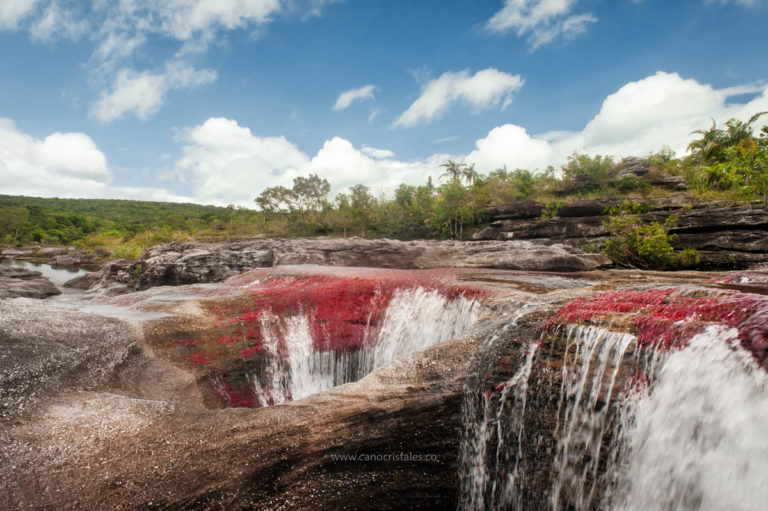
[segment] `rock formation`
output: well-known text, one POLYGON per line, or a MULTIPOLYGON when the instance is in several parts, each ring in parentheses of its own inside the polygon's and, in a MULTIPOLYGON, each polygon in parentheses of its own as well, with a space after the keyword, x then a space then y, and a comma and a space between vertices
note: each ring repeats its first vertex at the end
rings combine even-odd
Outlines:
MULTIPOLYGON (((678 221, 669 233, 678 235, 674 245, 678 248, 690 247, 698 250, 704 266, 730 269, 747 267, 754 264, 768 262, 768 209, 761 204, 735 205, 724 202, 713 202, 690 205, 690 199, 673 197, 658 199, 634 199, 648 209, 639 215, 646 222, 656 221, 662 223, 667 217, 674 215, 678 221)), ((576 246, 598 246, 610 235, 604 226, 609 208, 618 208, 625 199, 598 199, 594 200, 581 200, 562 205, 555 218, 541 218, 546 206, 532 201, 489 206, 486 211, 489 221, 487 225, 478 229, 473 235, 473 239, 480 240, 503 239, 528 240, 540 243, 564 243, 576 246)))
POLYGON ((61 294, 61 292, 49 279, 43 276, 41 272, 19 268, 4 266, 0 266, 0 299, 21 297, 42 299, 51 296, 61 294))
MULTIPOLYGON (((0 403, 0 507, 43 509, 451 509, 482 504, 504 509, 548 507, 554 498, 557 509, 598 508, 614 484, 614 461, 621 449, 619 412, 629 392, 641 393, 655 379, 655 357, 679 348, 713 324, 733 329, 732 348, 742 347, 758 369, 768 354, 768 300, 760 294, 768 277, 758 274, 704 275, 700 273, 658 273, 615 270, 568 274, 543 274, 495 269, 413 270, 286 266, 258 269, 221 283, 154 288, 99 301, 94 310, 116 309, 123 319, 108 318, 42 302, 21 299, 0 301, 0 403), (474 289, 486 295, 481 316, 467 336, 397 357, 361 379, 298 400, 253 409, 218 397, 215 383, 236 372, 247 376, 260 369, 249 349, 266 345, 270 335, 287 335, 306 311, 316 311, 319 329, 308 333, 364 342, 362 316, 371 315, 373 327, 381 328, 387 316, 367 308, 377 296, 367 284, 377 279, 385 297, 390 282, 398 287, 432 285, 450 297, 474 289), (342 304, 327 315, 317 300, 342 304), (283 321, 270 320, 269 311, 279 313, 283 321), (334 286, 342 278, 349 286, 334 286)), ((341 343, 338 355, 358 346, 341 343)))
POLYGON ((489 268, 534 271, 587 271, 610 265, 610 260, 601 254, 587 253, 570 246, 557 244, 545 245, 523 241, 494 241, 480 242, 368 240, 357 238, 259 239, 209 243, 197 242, 178 242, 152 247, 140 261, 115 261, 104 267, 102 281, 94 291, 109 294, 145 289, 154 286, 217 282, 256 268, 306 264, 334 266, 410 269, 449 268, 489 268))

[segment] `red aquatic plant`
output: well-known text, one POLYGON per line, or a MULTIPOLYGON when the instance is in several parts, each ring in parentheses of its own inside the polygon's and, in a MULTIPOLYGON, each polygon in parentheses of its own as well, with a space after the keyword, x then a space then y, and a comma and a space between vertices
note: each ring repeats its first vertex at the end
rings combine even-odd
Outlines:
POLYGON ((549 329, 558 324, 589 322, 622 325, 629 325, 636 335, 639 345, 659 347, 666 350, 685 346, 691 338, 713 324, 719 324, 738 329, 741 345, 750 351, 761 364, 765 362, 768 354, 768 343, 765 338, 768 331, 768 297, 764 296, 734 292, 701 295, 702 291, 695 295, 686 294, 677 288, 640 291, 621 291, 597 293, 591 296, 574 299, 559 310, 548 322, 549 329))
POLYGON ((202 367, 210 365, 213 361, 212 358, 202 353, 198 352, 199 353, 194 353, 188 356, 185 360, 189 362, 193 367, 202 367))

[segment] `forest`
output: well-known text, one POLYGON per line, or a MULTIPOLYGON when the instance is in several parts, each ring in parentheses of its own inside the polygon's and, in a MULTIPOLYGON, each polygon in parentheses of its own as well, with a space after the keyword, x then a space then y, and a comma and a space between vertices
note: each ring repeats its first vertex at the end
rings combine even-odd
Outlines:
MULTIPOLYGON (((137 258, 148 246, 174 240, 193 239, 210 240, 262 235, 273 237, 306 236, 339 236, 384 237, 398 239, 466 239, 469 230, 482 223, 487 205, 534 199, 547 205, 544 215, 554 217, 562 204, 582 198, 617 197, 649 198, 674 193, 646 179, 620 173, 622 161, 614 156, 572 153, 558 170, 552 167, 540 170, 498 168, 487 173, 479 172, 471 162, 446 161, 441 167, 440 179, 419 185, 401 184, 388 195, 376 196, 366 185, 358 184, 330 199, 331 182, 314 175, 295 178, 290 188, 281 186, 264 189, 254 200, 254 209, 230 206, 225 207, 123 200, 39 198, 0 195, 0 239, 4 245, 31 243, 74 245, 85 249, 104 248, 117 257, 137 258)), ((768 126, 756 129, 757 121, 768 112, 759 112, 747 120, 731 119, 722 126, 715 124, 696 132, 685 156, 679 157, 666 147, 646 157, 653 176, 677 176, 684 180, 690 200, 763 201, 768 199, 768 126)))

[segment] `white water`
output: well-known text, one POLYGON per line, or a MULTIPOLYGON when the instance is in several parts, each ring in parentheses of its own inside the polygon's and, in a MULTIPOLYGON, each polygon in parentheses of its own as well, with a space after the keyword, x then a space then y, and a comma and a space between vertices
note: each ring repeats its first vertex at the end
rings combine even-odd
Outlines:
POLYGON ((396 291, 389 304, 378 332, 369 332, 365 335, 375 336, 375 340, 363 342, 371 345, 357 352, 342 353, 316 350, 311 334, 311 317, 304 313, 292 317, 278 318, 270 313, 264 313, 261 317, 265 348, 271 355, 261 373, 252 375, 254 389, 261 405, 276 404, 305 397, 361 378, 375 369, 405 354, 457 338, 466 334, 477 318, 480 307, 478 302, 460 296, 450 301, 438 292, 417 288, 396 291), (286 357, 280 357, 277 352, 283 346, 286 357))
POLYGON ((738 344, 737 331, 722 327, 710 327, 707 331, 694 337, 687 348, 668 356, 648 394, 638 399, 623 432, 627 450, 611 509, 640 510, 764 510, 768 508, 768 376, 738 344))
POLYGON ((595 494, 598 481, 598 469, 604 437, 612 426, 611 402, 621 362, 627 350, 636 341, 632 334, 614 332, 606 329, 570 325, 567 330, 567 343, 562 369, 562 383, 555 435, 558 439, 557 453, 555 457, 555 483, 552 490, 552 509, 560 509, 563 494, 567 495, 577 509, 589 509, 594 501, 600 497, 595 494))
POLYGON ((459 462, 461 469, 461 492, 460 509, 499 509, 513 505, 519 508, 522 504, 519 488, 521 478, 522 446, 528 384, 538 344, 533 341, 526 349, 524 362, 515 375, 504 383, 501 394, 483 393, 478 406, 475 392, 465 400, 463 408, 464 423, 467 428, 462 443, 459 462), (506 441, 508 432, 512 432, 517 451, 514 464, 507 468, 506 441), (488 452, 489 443, 495 444, 493 452, 488 452))

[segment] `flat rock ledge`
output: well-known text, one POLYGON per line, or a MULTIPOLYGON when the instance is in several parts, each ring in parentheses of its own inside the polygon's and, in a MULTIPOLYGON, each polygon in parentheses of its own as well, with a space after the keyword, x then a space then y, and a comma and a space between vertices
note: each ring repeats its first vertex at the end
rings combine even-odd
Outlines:
POLYGON ((460 268, 478 268, 535 271, 581 272, 611 266, 611 260, 602 254, 588 253, 569 245, 557 244, 546 245, 527 241, 483 241, 471 242, 449 241, 401 241, 384 239, 372 240, 357 238, 344 238, 265 239, 261 238, 222 242, 177 242, 151 247, 140 261, 119 260, 107 264, 103 270, 101 280, 90 289, 94 293, 113 295, 158 286, 219 282, 253 269, 289 265, 313 265, 407 269, 460 268))
POLYGON ((13 298, 33 298, 42 299, 49 296, 61 294, 61 292, 48 278, 43 276, 41 272, 28 270, 23 268, 4 267, 0 265, 0 299, 13 298))

